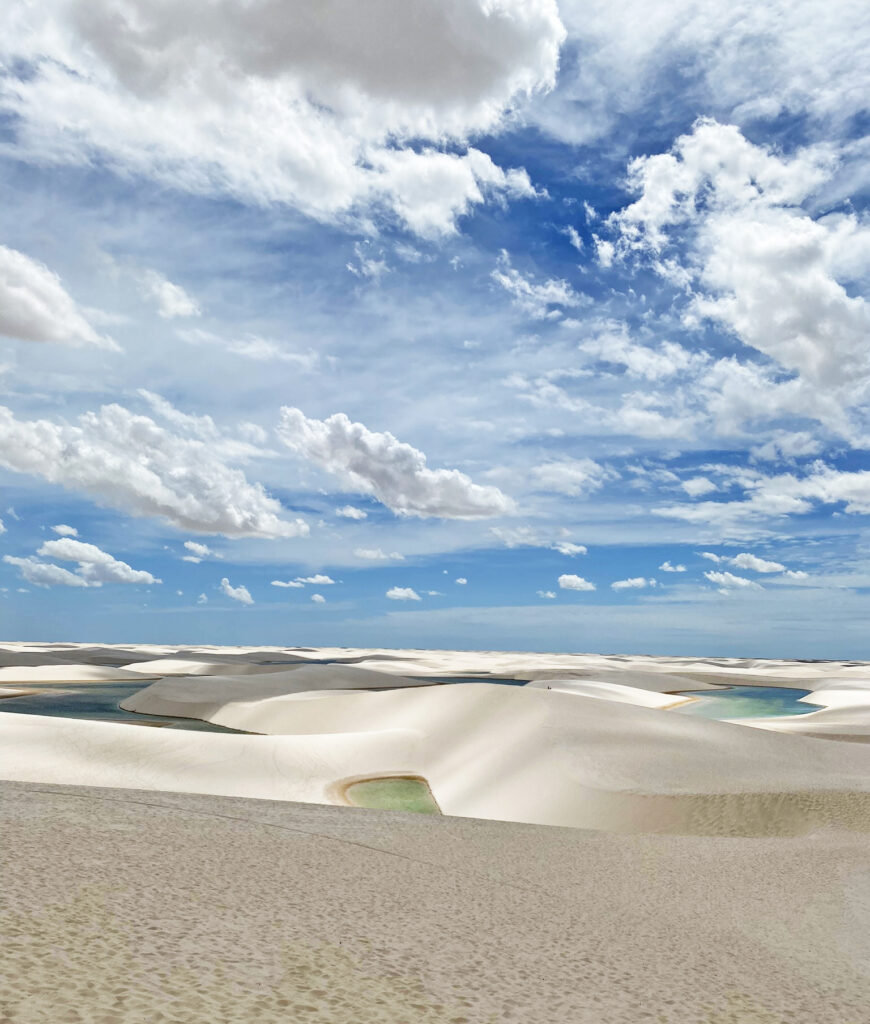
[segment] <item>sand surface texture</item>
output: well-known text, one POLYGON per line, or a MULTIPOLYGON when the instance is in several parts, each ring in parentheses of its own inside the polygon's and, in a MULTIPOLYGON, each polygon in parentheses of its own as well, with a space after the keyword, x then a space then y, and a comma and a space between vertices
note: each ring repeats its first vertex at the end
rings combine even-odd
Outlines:
POLYGON ((235 798, 4 783, 0 787, 3 875, 0 923, 4 946, 0 986, 0 1020, 14 1024, 84 1024, 306 1022, 317 1024, 636 1024, 865 1024, 870 996, 870 849, 865 837, 827 829, 810 837, 724 840, 706 837, 626 835, 235 798))

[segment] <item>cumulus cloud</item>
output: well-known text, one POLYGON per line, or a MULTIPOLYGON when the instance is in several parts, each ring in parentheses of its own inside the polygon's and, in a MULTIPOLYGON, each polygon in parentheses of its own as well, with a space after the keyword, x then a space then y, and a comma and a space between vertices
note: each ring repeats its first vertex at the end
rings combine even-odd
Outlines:
POLYGON ((580 591, 592 591, 596 589, 595 585, 582 577, 572 574, 563 574, 558 577, 558 584, 561 589, 580 591))
POLYGON ((537 593, 538 596, 544 599, 556 599, 556 593, 552 591, 546 591, 538 590, 537 593))
POLYGON ((302 584, 323 585, 331 585, 336 582, 326 574, 315 574, 308 577, 297 577, 295 582, 302 584))
POLYGON ((223 594, 229 598, 238 602, 248 605, 252 605, 254 601, 250 593, 246 587, 242 585, 236 587, 232 587, 227 577, 221 579, 220 584, 220 589, 223 594))
POLYGON ((457 585, 467 585, 468 581, 466 577, 459 577, 454 580, 457 585))
POLYGON ((175 433, 145 415, 137 415, 116 403, 80 416, 76 424, 44 420, 18 420, 9 408, 0 407, 0 465, 87 494, 99 503, 136 516, 160 516, 182 529, 236 537, 291 537, 308 535, 309 529, 304 520, 285 520, 283 507, 258 484, 249 482, 241 471, 228 464, 239 449, 217 437, 204 439, 197 435, 199 425, 184 422, 184 413, 175 433))
POLYGON ((718 490, 717 485, 707 478, 702 476, 698 476, 682 481, 681 486, 684 491, 691 497, 697 497, 718 490))
POLYGON ((353 552, 355 557, 370 561, 404 560, 404 556, 397 552, 386 553, 380 548, 356 548, 353 552))
POLYGON ((95 545, 79 541, 70 537, 63 537, 59 539, 46 541, 39 547, 37 554, 42 557, 78 563, 77 573, 89 586, 98 586, 104 583, 157 584, 162 582, 147 571, 134 569, 126 563, 115 558, 95 545))
POLYGON ((117 350, 117 344, 110 338, 97 333, 82 310, 65 289, 59 277, 45 265, 16 250, 0 245, 0 333, 9 337, 31 342, 53 342, 74 345, 88 345, 117 350))
POLYGON ((830 176, 833 164, 830 151, 818 147, 784 159, 765 147, 749 143, 735 126, 701 119, 690 133, 678 138, 670 152, 636 159, 629 167, 629 177, 640 198, 610 218, 618 232, 621 252, 647 252, 658 267, 673 236, 684 238, 690 246, 686 272, 701 287, 686 320, 715 320, 733 331, 747 345, 799 375, 811 388, 852 387, 857 379, 865 383, 870 376, 866 339, 870 323, 870 308, 863 298, 850 295, 844 286, 856 268, 843 266, 842 249, 864 253, 863 264, 867 270, 870 229, 851 214, 815 219, 800 206, 830 176))
POLYGON ((165 319, 196 317, 201 315, 200 308, 192 297, 180 286, 171 282, 155 270, 147 270, 142 273, 140 279, 141 286, 146 295, 152 298, 156 301, 159 316, 165 319))
POLYGON ((749 570, 764 574, 781 572, 785 571, 785 566, 779 562, 763 559, 749 552, 742 552, 729 559, 731 564, 740 569, 749 570))
POLYGON ((77 587, 88 587, 89 583, 79 575, 55 564, 42 562, 32 556, 21 558, 4 554, 3 561, 18 568, 21 576, 25 580, 38 586, 47 587, 58 585, 77 587))
POLYGON ((715 584, 724 590, 737 589, 763 589, 759 584, 754 581, 747 578, 735 575, 728 571, 705 571, 704 575, 710 582, 715 584))
POLYGON ((424 454, 410 445, 399 441, 392 434, 375 432, 339 413, 322 420, 308 418, 298 408, 283 407, 277 432, 282 441, 291 449, 339 477, 344 483, 364 493, 371 494, 398 515, 455 519, 485 518, 506 514, 513 509, 513 502, 496 487, 475 485, 467 475, 455 469, 428 469, 424 454))
POLYGON ((654 587, 658 584, 654 578, 648 579, 644 577, 635 577, 616 581, 611 584, 611 588, 616 591, 628 589, 643 589, 647 587, 654 587))
POLYGON ((302 589, 304 588, 304 583, 296 580, 289 581, 271 580, 271 585, 279 588, 302 589))
POLYGON ((419 601, 421 599, 414 589, 409 587, 401 587, 395 586, 386 591, 386 597, 392 600, 410 601, 419 601))
POLYGON ((670 561, 664 561, 659 567, 660 571, 675 573, 681 573, 686 571, 686 566, 681 564, 672 565, 670 561))
POLYGON ((353 520, 362 520, 367 518, 367 513, 363 510, 351 505, 346 505, 335 510, 335 514, 340 517, 353 520))
POLYGON ((440 3, 371 0, 363 7, 349 0, 310 5, 258 0, 240 5, 233 0, 195 0, 183 10, 156 0, 123 0, 109 8, 83 0, 48 0, 37 9, 15 4, 3 39, 12 65, 27 65, 28 73, 5 84, 0 99, 15 119, 20 155, 44 163, 90 164, 96 155, 121 172, 147 176, 171 187, 206 195, 226 195, 258 204, 288 203, 317 219, 365 218, 382 210, 424 236, 453 231, 456 218, 490 195, 532 191, 525 172, 498 168, 489 156, 467 144, 470 133, 497 132, 508 111, 527 96, 553 86, 563 32, 555 0, 450 0, 440 3))
POLYGON ((51 527, 52 531, 62 537, 78 537, 78 530, 71 526, 64 524, 58 524, 51 527))
POLYGON ((202 593, 197 598, 197 605, 203 605, 208 603, 208 598, 206 594, 202 593))
POLYGON ((182 560, 196 564, 200 563, 203 559, 210 556, 215 557, 220 557, 205 544, 193 541, 187 541, 183 543, 185 548, 190 554, 182 556, 182 560))
POLYGON ((313 593, 310 598, 311 601, 317 604, 321 604, 326 603, 326 598, 322 595, 318 593, 313 593))

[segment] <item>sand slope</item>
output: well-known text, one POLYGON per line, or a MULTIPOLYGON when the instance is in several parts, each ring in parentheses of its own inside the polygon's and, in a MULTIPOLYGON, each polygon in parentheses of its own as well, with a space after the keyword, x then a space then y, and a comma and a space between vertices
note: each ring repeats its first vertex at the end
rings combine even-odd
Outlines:
POLYGON ((65 1024, 74 1020, 118 1024, 297 1024, 676 1024, 864 1024, 870 997, 870 849, 864 837, 829 833, 794 840, 635 836, 227 798, 0 783, 0 860, 4 878, 0 931, 4 937, 4 970, 0 972, 0 1019, 17 1024, 65 1024))

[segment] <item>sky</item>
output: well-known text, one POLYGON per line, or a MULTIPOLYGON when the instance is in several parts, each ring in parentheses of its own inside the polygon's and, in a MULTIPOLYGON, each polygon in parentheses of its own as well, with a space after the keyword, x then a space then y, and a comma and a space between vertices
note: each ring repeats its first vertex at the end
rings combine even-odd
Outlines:
POLYGON ((870 658, 870 98, 870 10, 853 0, 585 0, 320 0, 104 0, 10 0, 0 11, 0 624, 5 640, 413 647, 809 658, 870 658))

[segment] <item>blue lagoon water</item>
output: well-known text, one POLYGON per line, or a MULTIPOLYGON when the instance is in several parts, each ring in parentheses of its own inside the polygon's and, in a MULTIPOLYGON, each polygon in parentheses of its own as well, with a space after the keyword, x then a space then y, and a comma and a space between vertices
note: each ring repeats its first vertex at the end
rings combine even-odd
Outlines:
POLYGON ((747 685, 735 685, 722 690, 710 691, 678 691, 675 696, 688 696, 697 698, 691 702, 671 709, 679 712, 719 720, 724 719, 762 717, 804 714, 819 710, 819 705, 800 702, 801 698, 810 695, 812 691, 801 689, 747 685))

